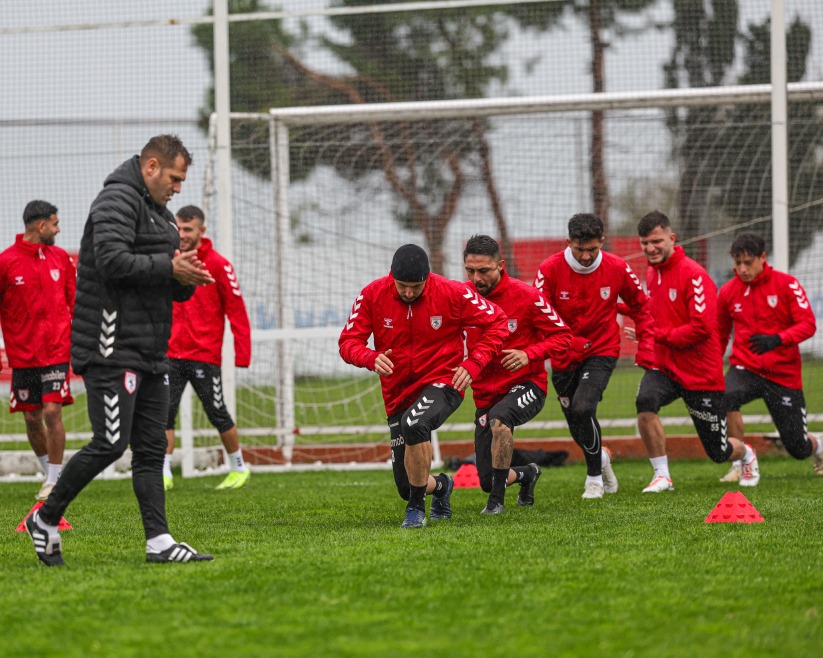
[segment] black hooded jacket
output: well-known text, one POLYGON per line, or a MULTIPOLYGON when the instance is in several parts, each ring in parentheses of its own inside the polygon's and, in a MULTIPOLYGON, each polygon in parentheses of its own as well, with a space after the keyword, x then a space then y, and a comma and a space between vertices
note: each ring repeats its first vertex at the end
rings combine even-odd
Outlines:
POLYGON ((172 301, 186 301, 195 292, 194 286, 183 286, 173 278, 172 258, 179 245, 179 237, 172 212, 153 201, 147 191, 139 167, 137 155, 118 167, 105 181, 103 189, 92 204, 81 244, 74 318, 72 325, 71 349, 73 370, 81 374, 91 365, 156 373, 169 372, 166 354, 172 319, 172 301))

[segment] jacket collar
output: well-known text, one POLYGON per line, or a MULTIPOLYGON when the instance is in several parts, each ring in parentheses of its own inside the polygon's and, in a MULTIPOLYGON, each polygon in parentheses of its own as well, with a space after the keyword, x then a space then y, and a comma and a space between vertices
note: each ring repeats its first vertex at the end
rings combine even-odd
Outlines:
POLYGON ((767 262, 764 262, 764 267, 761 273, 750 282, 746 283, 740 277, 735 270, 735 276, 739 279, 741 283, 747 286, 757 286, 762 284, 768 281, 771 277, 773 269, 767 262))
POLYGON ((209 254, 213 251, 213 245, 210 239, 205 237, 201 237, 200 241, 200 245, 197 250, 198 259, 202 260, 209 254))
POLYGON ((685 251, 681 246, 675 245, 669 257, 663 262, 659 264, 650 264, 655 270, 662 271, 666 270, 675 266, 685 258, 685 251))
POLYGON ((24 234, 16 234, 15 246, 29 255, 39 254, 43 256, 45 245, 38 243, 34 243, 24 240, 24 234))
POLYGON ((501 277, 498 283, 486 297, 489 299, 502 295, 510 286, 511 280, 508 274, 505 269, 501 269, 501 277))

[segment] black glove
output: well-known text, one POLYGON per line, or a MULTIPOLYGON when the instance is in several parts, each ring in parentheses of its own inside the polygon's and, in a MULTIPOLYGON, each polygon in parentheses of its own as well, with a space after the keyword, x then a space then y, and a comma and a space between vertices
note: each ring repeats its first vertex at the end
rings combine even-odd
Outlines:
POLYGON ((758 335, 752 335, 749 339, 749 346, 752 352, 759 354, 763 354, 772 350, 780 346, 782 343, 780 336, 776 334, 772 335, 756 334, 758 335))

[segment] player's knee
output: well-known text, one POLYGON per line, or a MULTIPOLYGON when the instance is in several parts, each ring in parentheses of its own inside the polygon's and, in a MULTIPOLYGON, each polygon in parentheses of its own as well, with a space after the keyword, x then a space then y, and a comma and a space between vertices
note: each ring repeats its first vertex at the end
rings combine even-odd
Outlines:
POLYGON ((417 445, 431 440, 431 429, 428 423, 423 419, 413 419, 410 414, 404 414, 401 423, 403 429, 402 434, 406 445, 417 445), (412 425, 407 421, 411 420, 412 425))
POLYGON ((647 413, 656 414, 659 410, 659 405, 657 401, 657 397, 653 394, 642 392, 638 393, 636 400, 636 410, 638 414, 647 413))
POLYGON ((589 399, 585 397, 576 397, 572 402, 569 412, 571 416, 577 419, 583 419, 595 416, 597 407, 597 401, 589 399))
POLYGON ((788 441, 784 439, 781 439, 785 448, 789 455, 798 460, 805 460, 813 454, 814 448, 812 441, 805 437, 802 441, 788 441))

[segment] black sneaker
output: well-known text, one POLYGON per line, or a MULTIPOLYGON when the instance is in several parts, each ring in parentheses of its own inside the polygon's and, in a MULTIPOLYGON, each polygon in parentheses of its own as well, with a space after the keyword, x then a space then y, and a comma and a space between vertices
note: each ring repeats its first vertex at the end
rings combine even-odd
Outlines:
POLYGON ((451 518, 452 514, 450 503, 450 499, 454 486, 454 480, 448 475, 448 486, 446 491, 440 496, 433 496, 429 516, 432 521, 451 518))
POLYGON ((47 566, 62 566, 65 564, 61 552, 62 543, 59 534, 55 535, 50 535, 47 529, 42 527, 38 522, 38 510, 28 516, 25 523, 27 531, 31 538, 38 558, 47 566))
POLYGON ((209 554, 201 554, 185 543, 181 542, 174 544, 164 551, 157 553, 147 553, 146 558, 147 562, 152 563, 186 562, 193 561, 208 561, 213 560, 213 556, 209 554))
POLYGON ((484 508, 481 512, 482 515, 498 515, 504 513, 504 504, 502 503, 489 500, 484 508))
POLYGON ((405 517, 401 527, 406 529, 413 528, 423 528, 426 524, 425 510, 411 507, 407 507, 405 513, 405 517))
POLYGON ((527 466, 533 470, 533 479, 529 482, 521 484, 517 502, 521 506, 532 506, 534 503, 534 492, 537 481, 543 472, 541 470, 536 463, 531 463, 527 466))

